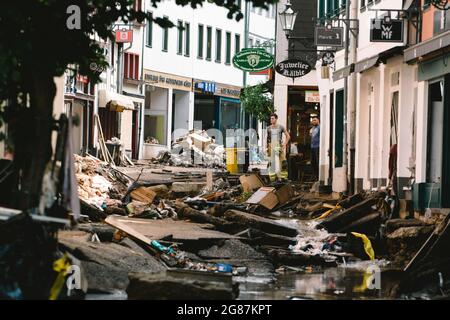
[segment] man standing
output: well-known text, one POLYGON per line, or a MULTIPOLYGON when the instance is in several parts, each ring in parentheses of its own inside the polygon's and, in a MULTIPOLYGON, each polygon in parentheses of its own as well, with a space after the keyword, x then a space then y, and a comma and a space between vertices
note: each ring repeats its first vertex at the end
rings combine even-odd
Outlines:
POLYGON ((312 115, 311 118, 311 123, 313 126, 310 131, 311 139, 311 162, 313 174, 316 181, 319 179, 319 162, 320 140, 320 123, 319 119, 317 115, 312 115))
POLYGON ((287 179, 287 168, 283 168, 283 162, 286 162, 286 148, 290 140, 290 135, 282 125, 277 124, 278 117, 276 113, 270 115, 270 125, 267 129, 267 152, 270 158, 269 161, 269 172, 270 180, 274 181, 276 177, 281 180, 282 179, 287 179), (285 135, 285 139, 283 143, 283 133, 285 135))

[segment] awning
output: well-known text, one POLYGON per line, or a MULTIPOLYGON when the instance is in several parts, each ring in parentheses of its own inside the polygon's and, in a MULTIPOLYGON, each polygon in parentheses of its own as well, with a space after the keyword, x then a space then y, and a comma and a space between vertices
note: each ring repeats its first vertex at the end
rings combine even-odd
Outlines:
POLYGON ((104 108, 108 108, 112 111, 122 112, 124 110, 134 110, 134 105, 133 100, 129 97, 116 93, 106 90, 99 90, 98 102, 98 106, 104 108))
POLYGON ((141 104, 144 104, 145 100, 145 96, 143 95, 131 93, 124 91, 123 90, 123 94, 132 100, 133 102, 141 104))
POLYGON ((423 56, 444 48, 450 46, 450 30, 440 35, 432 38, 428 40, 411 47, 404 51, 404 60, 407 64, 423 56))
POLYGON ((379 55, 377 55, 363 60, 355 64, 355 72, 360 73, 358 72, 362 72, 371 68, 377 64, 379 57, 379 55))
POLYGON ((333 75, 333 81, 337 81, 349 76, 354 70, 355 65, 353 64, 350 65, 345 67, 334 72, 333 75))

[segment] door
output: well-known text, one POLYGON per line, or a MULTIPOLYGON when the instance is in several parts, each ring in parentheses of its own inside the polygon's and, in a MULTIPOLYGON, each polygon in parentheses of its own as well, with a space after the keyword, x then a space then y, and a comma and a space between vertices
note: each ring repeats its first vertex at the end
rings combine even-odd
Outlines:
POLYGON ((336 91, 335 115, 335 145, 334 143, 335 149, 335 167, 338 168, 343 167, 344 145, 344 140, 343 142, 344 136, 344 90, 336 91))
POLYGON ((334 129, 334 92, 330 90, 330 99, 329 120, 329 143, 328 154, 329 162, 328 160, 329 166, 329 171, 328 184, 332 186, 333 176, 333 151, 334 129))
POLYGON ((140 113, 140 104, 139 106, 135 106, 135 110, 133 110, 132 131, 132 158, 134 159, 138 159, 139 157, 139 150, 140 130, 140 124, 139 126, 140 121, 139 117, 140 113))

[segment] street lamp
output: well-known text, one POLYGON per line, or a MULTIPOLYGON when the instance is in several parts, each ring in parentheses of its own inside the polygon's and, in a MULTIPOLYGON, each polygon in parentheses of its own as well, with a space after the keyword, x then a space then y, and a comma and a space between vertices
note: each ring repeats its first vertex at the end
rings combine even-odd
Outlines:
POLYGON ((286 4, 285 10, 279 13, 281 24, 284 31, 286 35, 286 37, 289 37, 289 33, 293 31, 295 22, 298 12, 294 12, 291 6, 290 0, 288 0, 286 4))

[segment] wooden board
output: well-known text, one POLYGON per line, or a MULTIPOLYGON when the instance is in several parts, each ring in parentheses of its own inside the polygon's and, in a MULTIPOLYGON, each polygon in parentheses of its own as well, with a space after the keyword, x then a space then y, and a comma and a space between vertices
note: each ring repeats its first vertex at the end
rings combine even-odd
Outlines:
POLYGON ((156 193, 150 189, 149 189, 145 187, 141 186, 131 192, 130 195, 133 200, 136 200, 147 204, 152 203, 156 195, 156 193))
POLYGON ((114 215, 108 217, 105 222, 114 227, 141 241, 148 243, 152 240, 159 240, 171 237, 175 241, 192 240, 209 239, 213 240, 218 239, 225 239, 240 238, 235 236, 206 228, 211 228, 211 225, 191 223, 191 222, 172 220, 173 219, 154 220, 133 218, 114 215))

